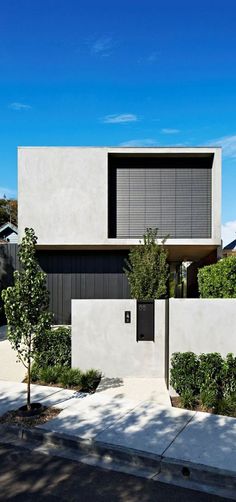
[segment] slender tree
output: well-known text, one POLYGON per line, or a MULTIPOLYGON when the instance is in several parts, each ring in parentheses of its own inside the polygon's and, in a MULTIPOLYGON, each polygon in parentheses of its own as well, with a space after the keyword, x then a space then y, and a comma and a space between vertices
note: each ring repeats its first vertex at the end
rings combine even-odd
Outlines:
POLYGON ((148 228, 143 237, 143 245, 140 240, 140 245, 133 247, 130 251, 128 260, 126 260, 126 264, 127 268, 124 269, 130 286, 131 296, 133 298, 145 300, 164 298, 167 293, 168 268, 167 259, 167 252, 164 246, 165 240, 164 238, 160 244, 157 243, 158 233, 157 229, 148 228))
POLYGON ((34 356, 34 342, 36 338, 50 328, 52 317, 48 311, 49 303, 49 295, 46 285, 46 275, 40 268, 36 258, 36 248, 37 238, 32 228, 26 228, 24 237, 20 246, 19 254, 20 270, 14 272, 14 285, 2 291, 2 295, 8 327, 8 338, 12 346, 17 352, 18 359, 21 361, 27 370, 27 409, 31 410, 30 382, 31 380, 31 363, 34 356))

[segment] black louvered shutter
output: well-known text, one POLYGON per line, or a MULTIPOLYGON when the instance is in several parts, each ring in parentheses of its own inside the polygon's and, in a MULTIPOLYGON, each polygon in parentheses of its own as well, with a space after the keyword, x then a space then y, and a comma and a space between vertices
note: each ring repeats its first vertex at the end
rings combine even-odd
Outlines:
POLYGON ((211 238, 211 168, 134 168, 124 167, 116 168, 116 237, 121 238, 138 238, 142 236, 148 227, 158 227, 159 235, 163 237, 167 235, 173 238, 211 238))

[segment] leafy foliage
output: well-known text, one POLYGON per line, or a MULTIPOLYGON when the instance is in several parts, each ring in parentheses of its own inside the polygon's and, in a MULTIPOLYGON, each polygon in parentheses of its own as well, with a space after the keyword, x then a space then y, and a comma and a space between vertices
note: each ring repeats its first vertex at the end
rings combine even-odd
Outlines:
POLYGON ((229 353, 226 358, 225 368, 224 381, 224 394, 225 396, 229 396, 233 393, 236 397, 236 357, 234 357, 232 353, 229 353))
POLYGON ((101 378, 101 374, 99 371, 91 369, 83 373, 78 369, 74 369, 66 366, 58 365, 54 366, 42 367, 35 363, 34 362, 32 366, 31 377, 31 382, 38 382, 46 384, 57 384, 63 387, 68 388, 75 388, 82 391, 87 392, 94 392, 101 378))
POLYGON ((217 403, 223 396, 223 384, 225 373, 225 367, 223 359, 219 353, 209 353, 207 354, 201 354, 199 357, 199 368, 197 377, 202 404, 206 407, 215 407, 217 403))
POLYGON ((194 403, 199 390, 198 386, 197 375, 198 377, 199 362, 197 356, 192 352, 187 352, 185 353, 175 353, 172 355, 171 366, 171 377, 170 382, 174 389, 180 394, 182 399, 183 405, 191 408, 194 403))
POLYGON ((222 398, 223 399, 219 401, 217 408, 217 412, 222 415, 227 415, 231 416, 236 417, 236 393, 232 393, 232 394, 226 396, 222 398))
POLYGON ((59 381, 62 374, 62 369, 64 369, 60 366, 50 366, 52 367, 47 367, 39 368, 38 366, 38 378, 36 378, 36 380, 38 379, 48 384, 55 384, 59 381))
POLYGON ((198 273, 198 285, 201 298, 236 298, 236 256, 230 256, 223 259, 212 265, 206 266, 200 269, 198 273))
POLYGON ((157 229, 151 229, 149 228, 143 237, 144 243, 141 245, 133 247, 130 251, 128 260, 126 260, 126 267, 124 270, 129 282, 131 293, 131 297, 144 300, 156 299, 165 297, 167 293, 168 267, 167 260, 167 252, 164 246, 165 239, 163 240, 161 245, 157 244, 158 233, 157 229))
POLYGON ((51 315, 48 311, 49 303, 49 295, 46 285, 46 274, 40 270, 36 257, 36 247, 37 239, 33 229, 26 228, 25 232, 19 252, 20 271, 14 271, 14 285, 2 291, 2 295, 8 327, 8 338, 13 348, 17 351, 18 357, 27 369, 28 375, 27 406, 30 410, 30 379, 31 361, 35 354, 34 347, 34 341, 50 327, 51 321, 51 315))
POLYGON ((0 200, 0 226, 1 226, 10 221, 15 225, 17 226, 17 200, 10 199, 8 200, 5 198, 1 199, 0 200))
POLYGON ((62 371, 59 381, 61 383, 63 387, 67 388, 74 387, 82 387, 81 379, 82 375, 80 370, 79 369, 67 368, 63 368, 62 371))
POLYGON ((185 388, 181 394, 181 399, 180 397, 182 407, 189 409, 193 409, 194 406, 196 402, 196 396, 195 396, 190 388, 185 388))
POLYGON ((81 385, 84 392, 91 392, 96 389, 97 386, 101 378, 101 373, 96 370, 92 369, 90 369, 81 375, 81 385))
POLYGON ((213 408, 216 412, 226 414, 236 415, 236 357, 229 353, 224 359, 219 353, 214 353, 202 354, 198 356, 191 352, 173 353, 171 363, 171 377, 170 382, 174 389, 180 394, 182 405, 191 409, 197 400, 206 408, 213 408))
POLYGON ((58 327, 58 328, 47 330, 39 334, 39 336, 35 339, 34 346, 35 356, 34 360, 40 367, 44 367, 57 365, 64 366, 71 366, 71 329, 68 327, 58 327))

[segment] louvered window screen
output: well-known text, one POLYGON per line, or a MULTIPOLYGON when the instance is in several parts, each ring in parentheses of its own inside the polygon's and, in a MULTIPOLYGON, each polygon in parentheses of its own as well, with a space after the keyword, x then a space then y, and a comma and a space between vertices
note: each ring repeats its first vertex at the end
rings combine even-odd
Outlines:
POLYGON ((168 235, 173 238, 211 238, 211 180, 212 168, 170 168, 116 167, 116 216, 116 238, 138 238, 142 236, 148 227, 158 228, 160 237, 168 235))

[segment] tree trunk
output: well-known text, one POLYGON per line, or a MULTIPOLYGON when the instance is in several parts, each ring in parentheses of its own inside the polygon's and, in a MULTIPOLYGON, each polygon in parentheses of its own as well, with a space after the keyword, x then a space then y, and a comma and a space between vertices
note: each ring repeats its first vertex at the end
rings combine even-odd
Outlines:
POLYGON ((31 363, 29 360, 28 366, 28 370, 27 387, 27 410, 31 410, 31 397, 30 392, 31 388, 30 390, 31 376, 31 363))

